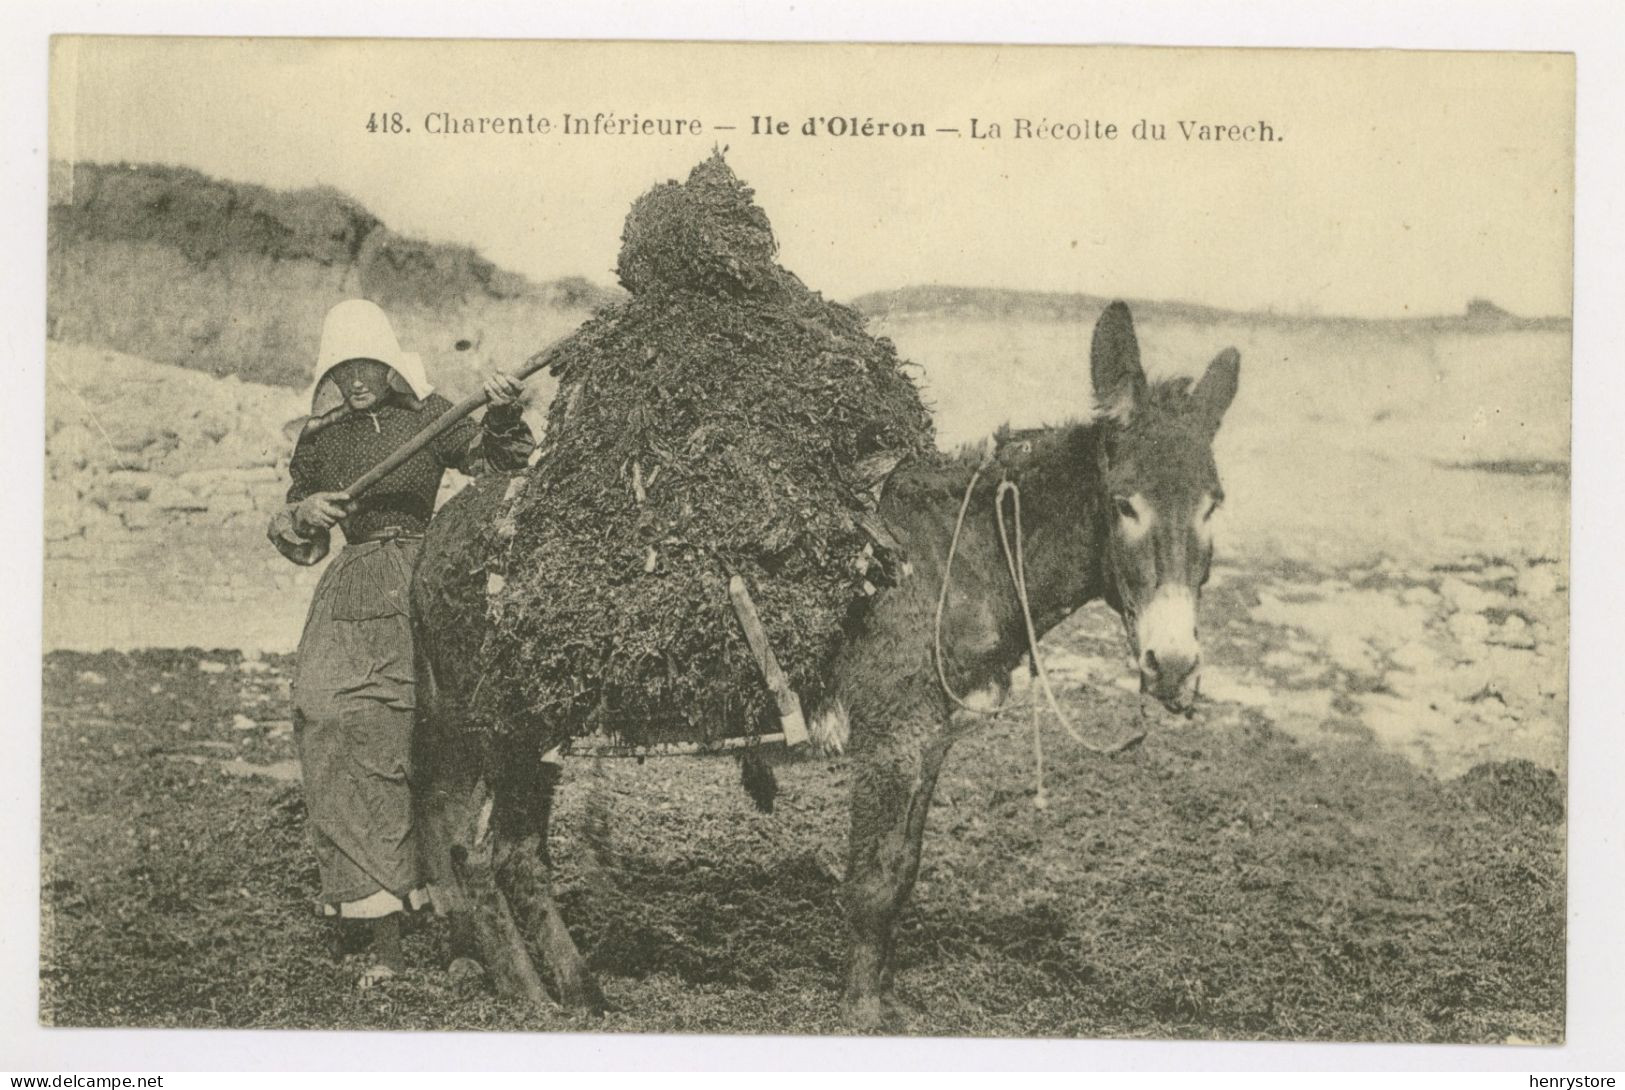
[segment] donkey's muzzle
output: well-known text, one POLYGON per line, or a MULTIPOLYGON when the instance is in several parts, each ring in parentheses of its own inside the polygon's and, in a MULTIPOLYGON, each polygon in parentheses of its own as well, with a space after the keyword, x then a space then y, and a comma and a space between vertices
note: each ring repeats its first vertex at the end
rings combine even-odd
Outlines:
POLYGON ((1160 655, 1153 649, 1146 649, 1140 656, 1141 691, 1154 697, 1172 710, 1182 712, 1194 700, 1200 656, 1174 652, 1165 652, 1160 655))
POLYGON ((1141 691, 1154 697, 1175 711, 1184 710, 1194 699, 1200 660, 1200 645, 1197 638, 1195 596, 1187 586, 1163 584, 1137 618, 1136 629, 1141 691))

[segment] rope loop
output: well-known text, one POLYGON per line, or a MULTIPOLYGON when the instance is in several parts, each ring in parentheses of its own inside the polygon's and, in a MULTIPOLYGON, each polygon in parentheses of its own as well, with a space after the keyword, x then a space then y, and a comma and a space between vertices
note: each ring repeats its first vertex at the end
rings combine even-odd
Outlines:
MULTIPOLYGON (((1108 755, 1119 753, 1135 745, 1146 736, 1142 730, 1116 746, 1101 746, 1091 742, 1082 735, 1063 711, 1056 697, 1040 653, 1025 580, 1020 490, 1015 481, 1001 479, 995 494, 995 512, 1002 549, 1023 617, 1032 667, 1052 713, 1073 740, 1091 752, 1108 755), (1006 524, 1005 509, 1008 497, 1014 529, 1014 546, 1006 524)), ((942 642, 942 626, 954 560, 973 493, 983 471, 995 462, 990 455, 977 467, 965 489, 946 560, 934 621, 934 659, 940 686, 951 702, 963 710, 996 719, 1008 711, 1020 710, 1036 703, 1033 699, 1009 707, 1001 706, 991 710, 974 707, 954 692, 948 681, 942 642)), ((1043 781, 1042 724, 1040 717, 1033 716, 1033 738, 1037 786, 1035 805, 1040 809, 1047 808, 1048 803, 1043 781)))

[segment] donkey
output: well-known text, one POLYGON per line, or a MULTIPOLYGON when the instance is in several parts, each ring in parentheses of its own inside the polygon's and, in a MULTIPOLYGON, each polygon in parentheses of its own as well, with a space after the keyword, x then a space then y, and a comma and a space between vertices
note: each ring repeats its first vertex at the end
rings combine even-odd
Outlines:
MULTIPOLYGON (((1223 498, 1211 443, 1237 388, 1240 356, 1228 348, 1211 361, 1202 378, 1147 382, 1129 309, 1117 301, 1104 310, 1093 334, 1090 367, 1096 402, 1090 419, 1051 430, 1026 445, 1023 457, 980 467, 963 458, 902 467, 886 484, 878 513, 908 559, 895 585, 880 590, 862 626, 836 653, 825 707, 811 712, 846 724, 853 767, 848 865, 841 899, 851 935, 844 996, 854 1029, 882 1028, 893 1017, 894 929, 917 877, 928 808, 948 751, 977 721, 956 713, 956 696, 990 688, 1002 696, 1030 641, 1017 589, 1001 547, 999 485, 1009 479, 1021 490, 1025 580, 1033 626, 1040 636, 1092 599, 1102 599, 1120 614, 1143 692, 1172 709, 1186 711, 1198 695, 1201 663, 1196 606, 1212 560, 1211 519, 1223 498)), ((602 1001, 551 896, 545 853, 547 815, 558 770, 540 751, 566 740, 543 735, 527 753, 499 752, 464 728, 477 676, 474 661, 486 626, 485 578, 455 543, 469 540, 467 520, 494 520, 499 489, 467 491, 431 524, 414 581, 413 602, 420 670, 417 766, 424 776, 421 824, 439 906, 454 916, 454 935, 476 943, 501 992, 545 1002, 543 983, 528 955, 526 939, 539 950, 558 997, 568 1006, 594 1008, 602 1001)))

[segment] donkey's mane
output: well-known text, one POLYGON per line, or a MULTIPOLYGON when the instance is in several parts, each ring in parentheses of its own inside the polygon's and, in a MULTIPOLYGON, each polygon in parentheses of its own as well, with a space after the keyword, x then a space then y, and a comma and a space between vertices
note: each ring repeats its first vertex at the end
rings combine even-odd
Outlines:
MULTIPOLYGON (((1097 400, 1088 416, 1068 419, 1058 424, 1016 429, 1008 423, 1001 425, 988 438, 962 443, 951 451, 932 453, 910 459, 900 473, 898 482, 906 491, 914 493, 956 492, 963 489, 970 473, 992 456, 997 458, 1014 443, 1031 442, 1034 451, 1050 448, 1056 443, 1082 439, 1092 429, 1126 423, 1116 406, 1097 400)), ((1186 374, 1160 378, 1148 384, 1143 400, 1137 405, 1140 411, 1175 413, 1184 412, 1191 404, 1194 379, 1186 374)))
MULTIPOLYGON (((996 457, 1012 443, 1031 442, 1037 447, 1100 425, 1122 424, 1121 407, 1097 399, 1087 417, 1068 419, 1058 424, 1026 428, 1014 428, 1007 422, 996 429, 990 437, 961 444, 951 451, 929 455, 914 465, 916 483, 931 482, 941 484, 955 483, 962 488, 967 473, 983 463, 991 454, 996 457)), ((1194 379, 1186 374, 1160 378, 1149 383, 1143 400, 1138 407, 1143 411, 1181 412, 1190 405, 1194 379)))

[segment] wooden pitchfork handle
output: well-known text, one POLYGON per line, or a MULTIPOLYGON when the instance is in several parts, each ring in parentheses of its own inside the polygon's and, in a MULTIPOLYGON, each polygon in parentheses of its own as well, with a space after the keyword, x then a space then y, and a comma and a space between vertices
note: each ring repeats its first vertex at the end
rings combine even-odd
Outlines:
MULTIPOLYGON (((488 403, 489 398, 482 390, 455 405, 424 428, 388 457, 360 477, 341 493, 341 503, 355 500, 404 463, 473 412, 488 403)), ((511 376, 517 381, 522 382, 551 364, 561 348, 557 345, 532 356, 511 376)))

